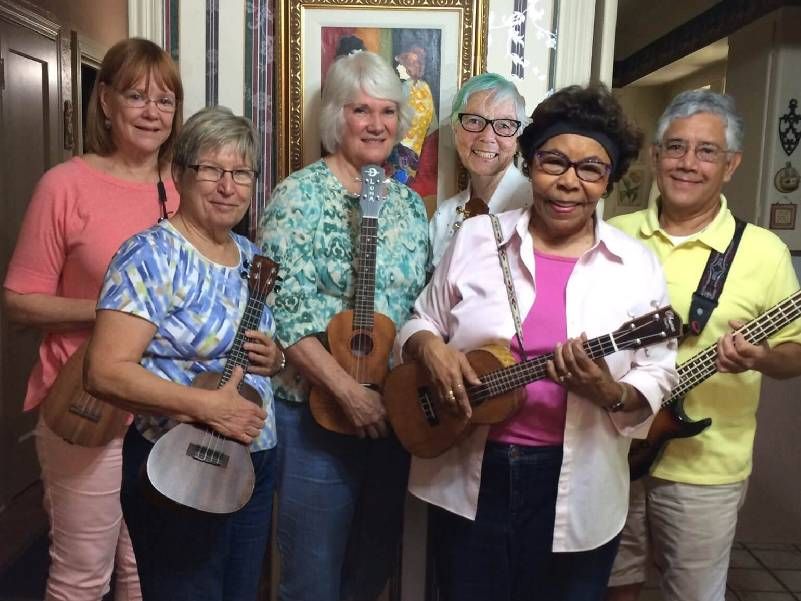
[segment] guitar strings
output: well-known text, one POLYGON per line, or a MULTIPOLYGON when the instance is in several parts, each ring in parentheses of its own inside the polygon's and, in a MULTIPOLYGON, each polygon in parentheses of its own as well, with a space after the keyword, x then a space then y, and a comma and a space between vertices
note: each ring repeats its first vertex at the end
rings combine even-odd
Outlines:
MULTIPOLYGON (((801 316, 801 307, 799 303, 801 299, 801 291, 798 291, 760 316, 750 321, 737 331, 742 334, 750 344, 759 344, 786 325, 801 316)), ((715 365, 718 356, 717 345, 713 344, 708 347, 677 367, 679 378, 679 384, 672 390, 669 398, 662 403, 662 407, 670 406, 685 396, 687 392, 717 372, 715 365)))
MULTIPOLYGON (((547 362, 554 359, 554 353, 547 353, 519 363, 484 374, 481 378, 483 382, 479 385, 469 386, 467 392, 471 402, 478 404, 503 392, 517 388, 530 382, 545 377, 547 370, 547 362)), ((584 347, 590 358, 594 359, 605 356, 619 350, 625 350, 647 345, 649 342, 667 338, 665 333, 638 335, 644 330, 648 331, 653 328, 654 320, 641 323, 635 323, 633 328, 605 335, 586 341, 584 347)))

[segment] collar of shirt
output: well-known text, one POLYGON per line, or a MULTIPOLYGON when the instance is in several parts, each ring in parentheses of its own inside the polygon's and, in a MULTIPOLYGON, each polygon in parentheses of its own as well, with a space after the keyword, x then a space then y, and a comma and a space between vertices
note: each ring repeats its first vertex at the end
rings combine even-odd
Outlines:
MULTIPOLYGON (((734 218, 728 209, 726 197, 721 193, 720 198, 720 208, 712 221, 693 239, 721 253, 725 252, 732 238, 735 226, 734 218)), ((645 239, 657 234, 669 240, 669 236, 662 228, 659 221, 659 207, 661 207, 662 200, 661 195, 648 209, 647 216, 641 227, 641 232, 645 239)))

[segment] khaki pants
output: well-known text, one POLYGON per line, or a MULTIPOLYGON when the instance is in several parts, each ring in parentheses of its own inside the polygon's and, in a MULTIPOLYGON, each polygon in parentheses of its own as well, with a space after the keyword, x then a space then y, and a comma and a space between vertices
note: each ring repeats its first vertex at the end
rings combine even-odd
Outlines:
POLYGON ((730 551, 735 532, 738 512, 745 499, 747 481, 724 485, 705 486, 672 482, 648 477, 632 483, 629 514, 622 533, 618 555, 614 563, 609 585, 614 586, 645 582, 648 560, 652 560, 660 574, 660 586, 664 601, 724 601, 730 551))

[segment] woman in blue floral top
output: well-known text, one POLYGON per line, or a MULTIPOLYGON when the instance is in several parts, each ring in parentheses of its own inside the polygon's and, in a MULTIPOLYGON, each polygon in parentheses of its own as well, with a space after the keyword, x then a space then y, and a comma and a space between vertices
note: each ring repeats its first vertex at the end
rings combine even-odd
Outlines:
POLYGON ((205 372, 221 372, 230 354, 249 297, 247 269, 258 247, 230 230, 241 220, 249 206, 259 158, 258 136, 249 121, 220 106, 201 110, 188 120, 177 140, 171 173, 182 202, 174 216, 124 242, 109 266, 97 306, 97 321, 87 353, 87 386, 93 393, 137 414, 124 440, 121 500, 136 556, 144 601, 250 601, 255 600, 270 527, 273 493, 276 434, 270 377, 285 364, 282 352, 269 336, 275 327, 271 311, 265 307, 257 329, 247 330, 245 348, 251 363, 243 379, 261 396, 261 407, 240 396, 236 389, 244 374, 238 366, 226 385, 213 391, 190 387, 193 378, 205 372), (231 514, 213 514, 154 502, 142 488, 140 476, 154 443, 178 422, 199 422, 226 436, 248 445, 256 477, 253 494, 245 506, 231 514))
MULTIPOLYGON (((288 357, 289 367, 274 379, 279 447, 277 486, 279 494, 278 539, 282 562, 279 598, 283 601, 330 601, 375 599, 385 586, 398 547, 409 459, 389 430, 380 394, 358 382, 341 367, 316 337, 339 311, 352 309, 361 214, 359 204, 361 166, 383 163, 409 126, 412 113, 405 102, 400 82, 388 64, 371 52, 359 52, 337 59, 327 74, 320 122, 321 138, 329 155, 286 178, 276 189, 259 228, 262 251, 281 263, 283 280, 275 301, 276 335, 288 357), (361 436, 335 434, 316 425, 306 403, 311 382, 330 391, 361 436)), ((403 185, 390 180, 379 217, 376 264, 375 311, 389 316, 398 328, 406 319, 425 282, 429 253, 426 213, 420 196, 403 185)))

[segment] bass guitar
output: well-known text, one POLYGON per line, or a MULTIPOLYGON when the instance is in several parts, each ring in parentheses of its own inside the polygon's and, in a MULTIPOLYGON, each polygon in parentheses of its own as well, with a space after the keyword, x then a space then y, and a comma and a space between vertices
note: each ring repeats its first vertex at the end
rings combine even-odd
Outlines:
POLYGON ((84 390, 83 377, 83 365, 88 343, 83 343, 63 366, 42 404, 42 416, 47 426, 55 433, 70 443, 85 447, 103 447, 116 437, 122 437, 130 420, 131 414, 89 394, 84 390))
MULTIPOLYGON (((393 369, 387 377, 384 392, 384 400, 389 420, 398 439, 409 452, 421 458, 429 458, 438 456, 472 431, 474 425, 499 423, 514 414, 525 395, 523 388, 528 383, 547 377, 546 363, 554 358, 553 353, 546 353, 512 365, 510 355, 498 358, 497 349, 485 348, 468 352, 466 357, 481 380, 481 384, 467 386, 466 392, 473 410, 470 419, 444 408, 436 386, 432 382, 428 371, 417 362, 406 363, 393 369)), ((681 321, 669 305, 627 322, 612 333, 589 340, 584 343, 584 350, 591 359, 599 359, 620 350, 636 349, 677 337, 681 331, 681 321)))
MULTIPOLYGON (((664 401, 651 426, 646 439, 633 441, 629 453, 630 478, 635 480, 648 473, 651 467, 661 454, 665 445, 674 438, 688 438, 698 435, 712 424, 712 418, 693 420, 684 412, 683 401, 688 392, 705 381, 716 373, 717 344, 713 344, 698 353, 677 367, 680 382, 671 392, 670 397, 664 401)), ((751 344, 759 344, 799 317, 801 313, 801 289, 737 330, 751 344)))
MULTIPOLYGON (((148 457, 146 471, 149 481, 158 492, 174 502, 206 512, 222 514, 234 512, 246 504, 253 492, 255 477, 248 446, 226 437, 203 424, 181 423, 171 429, 156 442, 148 457)), ((223 386, 230 380, 235 367, 240 366, 247 372, 249 361, 243 346, 246 341, 245 330, 257 330, 260 324, 266 298, 274 286, 279 265, 270 259, 256 255, 251 264, 248 284, 249 298, 229 355, 222 373, 207 372, 199 374, 193 381, 192 386, 212 391, 223 386)), ((245 383, 243 378, 238 389, 242 397, 261 406, 262 400, 256 390, 245 383)))
MULTIPOLYGON (((375 390, 381 389, 388 370, 389 358, 395 336, 395 326, 390 318, 374 311, 375 281, 378 217, 385 200, 380 191, 385 178, 383 168, 376 165, 365 165, 361 170, 362 189, 360 196, 360 205, 362 213, 359 244, 360 255, 356 283, 353 309, 340 312, 331 319, 326 330, 327 346, 329 351, 343 369, 359 383, 375 390)), ((335 397, 325 388, 313 385, 309 399, 309 408, 317 423, 328 430, 343 434, 356 435, 357 429, 346 415, 335 397)))

